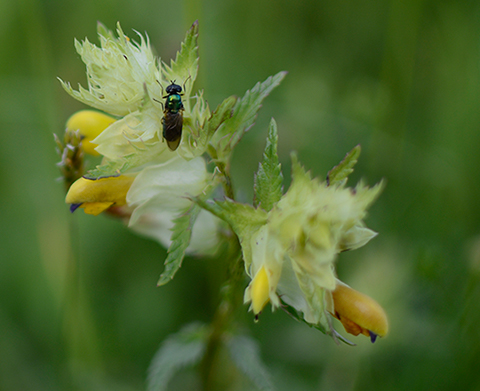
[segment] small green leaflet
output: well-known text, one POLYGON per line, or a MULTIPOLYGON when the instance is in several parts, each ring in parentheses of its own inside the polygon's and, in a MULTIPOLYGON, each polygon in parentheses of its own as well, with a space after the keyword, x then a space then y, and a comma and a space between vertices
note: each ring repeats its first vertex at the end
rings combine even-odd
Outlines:
POLYGON ((334 184, 343 185, 346 181, 348 176, 353 172, 353 168, 357 162, 361 151, 360 145, 357 145, 350 151, 340 163, 331 170, 329 172, 327 176, 327 183, 329 186, 334 184))
POLYGON ((234 336, 226 341, 230 354, 237 367, 244 373, 259 390, 272 390, 274 389, 270 374, 260 357, 260 350, 256 341, 250 337, 244 336, 234 336))
POLYGON ((206 346, 207 330, 205 326, 200 324, 194 323, 185 327, 177 333, 170 336, 163 342, 153 358, 148 370, 147 391, 160 391, 167 390, 169 382, 175 374, 183 368, 188 366, 192 366, 200 362, 204 354, 206 346))
POLYGON ((263 101, 270 93, 273 89, 277 87, 286 75, 286 72, 279 72, 279 73, 266 79, 263 83, 258 83, 250 90, 245 93, 244 97, 238 100, 234 108, 232 117, 226 120, 221 128, 220 127, 213 137, 212 144, 216 150, 218 159, 226 162, 233 148, 240 140, 244 133, 250 129, 253 125, 259 110, 263 101))
POLYGON ((198 205, 193 204, 186 212, 176 219, 174 221, 174 226, 172 229, 171 243, 168 252, 167 258, 165 261, 165 268, 156 286, 160 286, 165 284, 172 280, 174 276, 181 266, 188 246, 191 238, 193 225, 201 209, 198 205))
POLYGON ((267 212, 271 210, 274 205, 279 201, 282 196, 282 187, 283 177, 277 153, 277 140, 278 142, 277 126, 275 121, 272 117, 270 124, 268 136, 263 158, 263 162, 260 163, 258 171, 255 176, 254 191, 255 191, 254 202, 255 207, 259 206, 267 212))

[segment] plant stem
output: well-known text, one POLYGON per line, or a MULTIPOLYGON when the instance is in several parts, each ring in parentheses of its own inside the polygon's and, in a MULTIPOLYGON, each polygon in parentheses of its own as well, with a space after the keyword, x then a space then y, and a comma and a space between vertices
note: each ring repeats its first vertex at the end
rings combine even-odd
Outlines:
POLYGON ((243 259, 240 250, 240 246, 236 235, 232 235, 232 237, 228 259, 230 264, 227 281, 221 290, 221 301, 216 311, 211 325, 205 354, 200 367, 201 372, 202 388, 205 391, 211 391, 217 389, 221 389, 218 385, 221 383, 218 368, 220 363, 218 359, 220 350, 224 340, 224 336, 232 327, 235 312, 242 304, 241 288, 243 281, 244 272, 243 259))
POLYGON ((233 187, 229 171, 229 166, 222 162, 223 161, 218 161, 217 160, 216 165, 219 171, 222 174, 223 178, 223 182, 222 180, 223 187, 225 194, 225 196, 232 200, 234 200, 235 199, 233 187))

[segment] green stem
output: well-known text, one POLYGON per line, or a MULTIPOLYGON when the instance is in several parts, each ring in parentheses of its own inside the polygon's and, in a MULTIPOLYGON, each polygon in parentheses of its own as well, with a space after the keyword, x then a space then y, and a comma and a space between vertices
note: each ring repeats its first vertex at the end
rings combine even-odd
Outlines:
POLYGON ((240 246, 236 235, 232 235, 232 237, 228 259, 230 264, 229 275, 226 283, 221 290, 221 300, 215 314, 211 325, 205 354, 200 367, 203 391, 221 389, 221 375, 218 369, 221 363, 219 360, 219 353, 222 346, 225 334, 231 330, 235 312, 238 308, 242 306, 242 298, 241 294, 244 274, 243 260, 241 255, 240 246))
POLYGON ((222 183, 225 194, 225 196, 233 200, 235 199, 233 187, 231 179, 228 165, 221 161, 216 161, 216 165, 219 171, 222 175, 223 179, 222 183))
MULTIPOLYGON (((225 254, 226 264, 229 265, 227 280, 221 290, 221 299, 216 311, 212 322, 210 326, 210 333, 207 342, 206 350, 200 368, 201 372, 202 388, 205 391, 220 390, 225 389, 222 385, 221 372, 219 369, 221 366, 220 353, 224 341, 224 337, 233 327, 233 322, 236 311, 243 305, 242 294, 242 287, 244 279, 244 264, 242 256, 240 244, 238 238, 234 232, 230 229, 230 235, 227 236, 229 243, 227 254, 225 254)), ((229 164, 222 161, 217 160, 216 165, 223 178, 222 183, 225 195, 232 200, 235 200, 234 192, 229 170, 229 164)))

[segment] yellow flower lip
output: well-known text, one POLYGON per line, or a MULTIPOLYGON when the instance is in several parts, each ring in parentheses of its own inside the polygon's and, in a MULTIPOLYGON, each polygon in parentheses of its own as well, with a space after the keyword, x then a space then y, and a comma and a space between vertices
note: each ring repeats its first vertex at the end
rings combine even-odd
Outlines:
POLYGON ((116 121, 114 118, 100 112, 92 110, 81 110, 72 115, 67 121, 66 125, 67 129, 74 131, 79 130, 81 135, 83 136, 82 143, 82 148, 84 152, 94 156, 97 156, 101 155, 94 149, 98 145, 91 142, 94 139, 109 126, 116 121))
POLYGON ((337 280, 337 285, 335 289, 332 293, 334 308, 334 312, 332 315, 341 321, 344 327, 347 332, 356 336, 360 334, 370 336, 372 343, 376 340, 377 336, 384 337, 388 332, 388 320, 385 312, 381 306, 374 300, 368 296, 351 288, 347 285, 337 280))
POLYGON ((84 208, 85 213, 97 215, 112 206, 121 206, 126 204, 126 196, 135 177, 124 175, 120 175, 115 177, 108 177, 96 179, 89 179, 82 177, 73 183, 68 192, 65 199, 66 203, 71 204, 70 210, 73 212, 79 207, 84 208))

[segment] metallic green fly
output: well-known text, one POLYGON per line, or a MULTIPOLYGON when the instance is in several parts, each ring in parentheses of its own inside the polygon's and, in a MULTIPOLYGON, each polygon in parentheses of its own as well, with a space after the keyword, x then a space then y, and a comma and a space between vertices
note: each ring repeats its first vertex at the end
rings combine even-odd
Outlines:
POLYGON ((162 119, 163 131, 163 138, 165 139, 170 150, 175 151, 179 146, 181 139, 183 123, 183 113, 184 108, 181 97, 182 89, 180 85, 175 84, 175 81, 171 81, 170 85, 166 87, 166 91, 167 95, 165 95, 164 115, 162 119))

